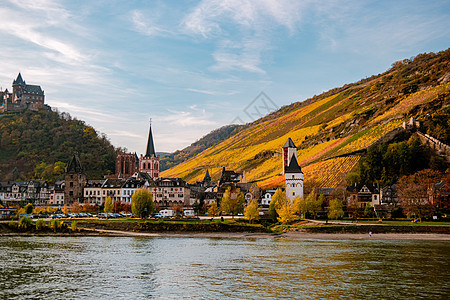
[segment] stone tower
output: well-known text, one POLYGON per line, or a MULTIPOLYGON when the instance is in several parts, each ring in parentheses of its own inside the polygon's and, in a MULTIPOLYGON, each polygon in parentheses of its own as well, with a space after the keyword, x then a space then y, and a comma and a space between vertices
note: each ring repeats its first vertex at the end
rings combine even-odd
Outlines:
POLYGON ((155 179, 159 177, 159 168, 160 160, 159 156, 156 155, 152 134, 151 123, 150 126, 147 146, 146 153, 144 156, 141 153, 140 160, 140 171, 148 173, 153 179, 155 179))
POLYGON ((80 161, 77 155, 74 154, 66 169, 65 178, 64 199, 65 203, 71 205, 75 202, 83 202, 83 189, 86 183, 86 176, 83 169, 80 161))

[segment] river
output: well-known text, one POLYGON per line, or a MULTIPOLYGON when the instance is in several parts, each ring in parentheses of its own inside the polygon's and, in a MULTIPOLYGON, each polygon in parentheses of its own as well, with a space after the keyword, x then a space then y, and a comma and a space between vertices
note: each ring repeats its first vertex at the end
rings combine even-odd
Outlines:
POLYGON ((2 236, 0 240, 0 299, 7 299, 163 299, 415 299, 419 298, 438 299, 448 299, 450 291, 450 241, 393 240, 300 240, 280 238, 243 239, 166 237, 98 237, 16 236, 12 237, 2 236))

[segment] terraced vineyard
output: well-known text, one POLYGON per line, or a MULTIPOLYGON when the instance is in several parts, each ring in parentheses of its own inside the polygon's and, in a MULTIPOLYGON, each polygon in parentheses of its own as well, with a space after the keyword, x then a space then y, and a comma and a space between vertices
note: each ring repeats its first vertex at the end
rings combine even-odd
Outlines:
POLYGON ((223 166, 229 169, 246 173, 247 180, 257 182, 263 189, 283 185, 281 148, 290 136, 298 148, 298 161, 304 173, 306 183, 331 187, 345 185, 345 177, 356 165, 361 155, 367 147, 375 143, 394 130, 400 130, 402 123, 412 117, 421 120, 424 116, 436 113, 449 105, 450 85, 450 50, 442 52, 418 55, 413 61, 407 60, 395 63, 393 67, 384 73, 327 92, 302 102, 292 104, 241 128, 236 134, 190 159, 162 173, 166 177, 181 177, 190 182, 200 181, 208 168, 213 180, 218 180, 223 166))

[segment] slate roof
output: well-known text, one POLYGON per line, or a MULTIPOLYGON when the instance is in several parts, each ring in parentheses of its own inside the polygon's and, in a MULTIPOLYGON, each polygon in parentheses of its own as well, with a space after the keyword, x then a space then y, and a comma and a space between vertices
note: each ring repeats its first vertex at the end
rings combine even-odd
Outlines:
POLYGON ((23 94, 30 94, 43 95, 44 93, 40 86, 36 85, 25 85, 25 87, 23 91, 23 94))
POLYGON ((211 182, 211 177, 208 170, 207 170, 203 180, 203 182, 211 182))
POLYGON ((16 80, 13 81, 13 85, 24 85, 26 84, 24 80, 23 80, 20 71, 16 79, 16 80))
POLYGON ((145 157, 149 157, 156 156, 156 154, 154 146, 152 134, 151 125, 150 125, 148 141, 147 148, 146 152, 145 157))
POLYGON ((299 166, 296 158, 294 154, 293 154, 291 158, 289 166, 286 167, 285 172, 286 173, 302 173, 300 166, 299 166))
POLYGON ((290 137, 289 137, 284 146, 282 147, 284 148, 288 147, 289 148, 297 148, 290 137))
POLYGON ((77 155, 75 154, 74 154, 66 169, 66 173, 72 172, 77 173, 83 173, 83 169, 80 161, 77 155))

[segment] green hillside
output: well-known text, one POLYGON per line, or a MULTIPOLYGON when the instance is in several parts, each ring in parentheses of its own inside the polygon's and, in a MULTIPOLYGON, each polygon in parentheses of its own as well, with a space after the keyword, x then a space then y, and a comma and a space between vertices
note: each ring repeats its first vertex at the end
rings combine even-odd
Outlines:
POLYGON ((95 129, 81 121, 73 118, 68 114, 49 111, 27 111, 20 113, 4 114, 0 116, 0 180, 19 180, 42 179, 53 181, 64 171, 65 165, 74 153, 78 153, 89 179, 101 179, 105 174, 114 173, 116 151, 105 136, 97 133, 95 129))
POLYGON ((217 180, 222 166, 246 173, 248 180, 258 182, 262 187, 276 186, 282 184, 280 151, 287 138, 291 137, 298 148, 299 162, 305 174, 305 183, 317 186, 337 186, 345 184, 345 177, 356 168, 361 157, 369 146, 389 140, 401 132, 401 124, 413 117, 422 122, 420 130, 431 135, 450 145, 449 119, 450 71, 450 49, 437 53, 429 53, 421 54, 412 59, 407 59, 394 63, 388 71, 329 91, 302 102, 296 102, 252 123, 243 126, 229 138, 194 157, 162 173, 162 176, 173 177, 177 176, 193 182, 201 179, 207 168, 217 180))

